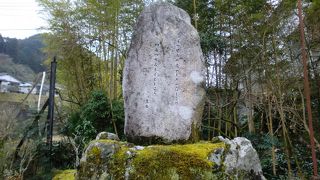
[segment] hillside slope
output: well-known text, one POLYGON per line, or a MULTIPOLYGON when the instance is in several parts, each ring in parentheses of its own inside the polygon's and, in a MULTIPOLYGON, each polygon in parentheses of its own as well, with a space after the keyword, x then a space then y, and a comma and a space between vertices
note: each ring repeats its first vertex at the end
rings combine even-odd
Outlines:
POLYGON ((5 54, 0 53, 0 72, 3 73, 7 73, 13 76, 19 80, 27 82, 33 81, 35 77, 35 73, 34 72, 31 68, 26 65, 21 64, 17 64, 13 62, 11 57, 5 54))
MULTIPOLYGON (((19 39, 3 37, 0 34, 0 53, 8 55, 11 59, 11 60, 10 64, 12 65, 16 64, 19 66, 24 65, 30 69, 35 73, 37 73, 45 70, 45 68, 42 63, 45 59, 45 55, 43 54, 41 50, 44 46, 42 42, 42 34, 38 34, 24 39, 19 39), (12 61, 15 64, 11 64, 12 61)), ((1 66, 2 64, 4 62, 1 62, 1 66)))

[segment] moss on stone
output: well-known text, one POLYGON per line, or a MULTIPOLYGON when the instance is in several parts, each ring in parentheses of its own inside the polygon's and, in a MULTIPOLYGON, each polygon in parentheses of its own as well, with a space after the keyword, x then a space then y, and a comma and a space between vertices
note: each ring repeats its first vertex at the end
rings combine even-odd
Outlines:
POLYGON ((88 177, 93 178, 93 179, 98 178, 98 179, 102 176, 108 176, 109 168, 108 164, 111 160, 114 154, 121 148, 122 144, 127 144, 118 141, 112 140, 102 139, 104 140, 95 140, 90 143, 87 147, 86 154, 82 157, 82 161, 80 161, 80 166, 78 170, 77 177, 77 179, 88 179, 88 177))
POLYGON ((113 179, 124 179, 125 176, 126 166, 127 165, 129 160, 129 155, 126 153, 129 152, 129 147, 125 146, 120 146, 120 149, 113 155, 108 164, 109 170, 108 168, 108 172, 112 175, 113 179))
POLYGON ((76 170, 72 169, 67 169, 69 170, 62 170, 56 171, 54 176, 53 179, 54 180, 75 180, 75 178, 76 170))
POLYGON ((230 152, 230 144, 223 142, 219 139, 212 139, 216 142, 202 141, 196 143, 190 144, 155 145, 142 147, 143 146, 135 146, 130 143, 111 140, 96 140, 90 143, 84 156, 80 164, 76 178, 80 180, 93 179, 160 179, 158 180, 167 179, 200 179, 209 179, 213 180, 226 179, 261 179, 260 175, 252 171, 247 171, 240 168, 234 168, 234 170, 226 170, 228 164, 225 160, 225 156, 230 152))
POLYGON ((99 147, 95 146, 88 152, 88 159, 92 160, 90 161, 96 164, 100 164, 101 162, 101 157, 100 159, 101 155, 101 151, 99 147))
POLYGON ((219 148, 226 148, 226 146, 223 142, 215 143, 202 141, 193 144, 159 145, 148 146, 141 150, 139 150, 132 145, 125 142, 122 142, 110 140, 97 140, 92 143, 102 143, 107 145, 114 144, 119 146, 110 157, 102 157, 103 152, 97 147, 92 147, 87 153, 87 165, 79 169, 82 169, 79 179, 82 179, 94 177, 99 177, 106 173, 109 179, 181 179, 219 179, 223 178, 225 174, 222 172, 213 172, 213 168, 215 165, 208 157, 213 151, 219 148), (100 168, 99 172, 95 171, 93 176, 84 172, 93 169, 100 168), (95 164, 95 168, 91 165, 95 164))
POLYGON ((90 143, 94 142, 92 143, 96 142, 105 143, 109 143, 107 144, 112 143, 120 144, 120 141, 113 140, 107 139, 100 139, 98 140, 94 140, 90 143))
POLYGON ((203 177, 207 176, 212 170, 213 162, 208 160, 208 156, 213 150, 217 148, 221 148, 225 147, 224 143, 213 144, 206 142, 198 142, 200 143, 181 145, 168 145, 164 146, 160 145, 148 147, 143 150, 137 152, 136 156, 133 160, 132 164, 133 168, 131 175, 135 179, 145 179, 149 178, 154 179, 171 179, 174 177, 179 177, 179 179, 205 179, 203 177))

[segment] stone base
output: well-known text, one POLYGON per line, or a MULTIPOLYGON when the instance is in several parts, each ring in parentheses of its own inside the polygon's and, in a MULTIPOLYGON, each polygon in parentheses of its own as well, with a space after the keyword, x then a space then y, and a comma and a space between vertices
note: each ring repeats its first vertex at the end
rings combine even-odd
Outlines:
POLYGON ((192 134, 189 139, 185 140, 171 140, 165 139, 161 137, 153 136, 149 137, 141 136, 126 136, 128 142, 133 143, 136 145, 143 145, 145 146, 155 144, 161 144, 165 145, 176 144, 181 144, 194 143, 198 141, 199 141, 198 133, 194 135, 192 134))
POLYGON ((216 143, 204 141, 192 144, 178 145, 164 145, 136 146, 129 143, 111 140, 100 140, 92 141, 87 148, 81 160, 76 178, 79 179, 264 179, 262 173, 259 159, 249 140, 244 138, 240 138, 233 140, 224 139, 220 137, 216 143))

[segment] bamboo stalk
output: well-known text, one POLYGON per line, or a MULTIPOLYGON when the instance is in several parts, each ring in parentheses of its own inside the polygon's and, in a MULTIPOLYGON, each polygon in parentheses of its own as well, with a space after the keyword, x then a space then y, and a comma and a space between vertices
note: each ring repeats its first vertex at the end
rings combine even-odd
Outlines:
POLYGON ((271 104, 270 98, 268 96, 268 116, 267 121, 269 121, 268 124, 269 131, 270 135, 273 140, 272 148, 271 152, 272 158, 272 165, 273 175, 274 175, 278 174, 276 172, 276 156, 275 152, 274 139, 273 124, 271 104))

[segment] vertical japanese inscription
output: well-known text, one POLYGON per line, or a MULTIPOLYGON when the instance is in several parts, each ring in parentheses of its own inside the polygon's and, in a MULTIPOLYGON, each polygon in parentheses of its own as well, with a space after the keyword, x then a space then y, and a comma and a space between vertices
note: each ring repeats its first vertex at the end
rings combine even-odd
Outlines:
MULTIPOLYGON (((152 91, 152 95, 157 95, 157 90, 158 73, 158 69, 160 50, 160 45, 159 43, 155 43, 154 46, 155 47, 154 52, 150 52, 155 54, 151 54, 150 57, 152 57, 152 61, 153 61, 150 73, 152 73, 152 90, 150 90, 150 94, 152 91)), ((150 106, 150 96, 149 92, 148 95, 146 99, 145 100, 145 108, 149 108, 150 106)), ((144 73, 145 71, 145 75, 147 75, 146 70, 143 70, 144 73)))
POLYGON ((149 98, 148 100, 149 96, 148 95, 148 99, 147 97, 145 107, 148 108, 149 106, 149 98))
POLYGON ((155 47, 154 60, 153 59, 154 63, 154 65, 153 69, 154 67, 153 82, 153 94, 156 95, 157 93, 157 82, 158 72, 157 67, 158 69, 159 55, 159 51, 160 45, 159 43, 155 43, 155 47))
POLYGON ((178 81, 179 79, 179 66, 180 50, 181 48, 180 39, 177 39, 177 43, 175 49, 176 54, 175 63, 175 69, 174 67, 175 73, 175 104, 178 104, 178 93, 179 89, 178 91, 179 85, 178 81))

